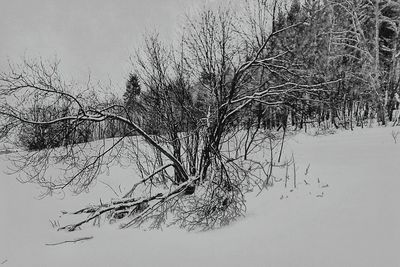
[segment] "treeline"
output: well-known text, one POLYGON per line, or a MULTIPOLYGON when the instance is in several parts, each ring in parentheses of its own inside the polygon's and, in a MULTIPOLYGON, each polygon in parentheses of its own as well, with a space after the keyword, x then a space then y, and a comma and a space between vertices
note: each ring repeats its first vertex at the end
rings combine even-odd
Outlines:
MULTIPOLYGON (((128 130, 126 126, 113 120, 104 120, 100 122, 86 121, 67 121, 65 120, 61 121, 57 120, 60 116, 65 117, 72 117, 77 108, 73 106, 70 101, 58 101, 55 103, 46 104, 34 98, 34 102, 33 106, 29 108, 24 116, 24 120, 35 121, 46 121, 52 123, 32 124, 28 123, 23 125, 19 130, 17 134, 17 144, 30 150, 38 150, 46 148, 53 148, 84 143, 109 138, 119 137, 128 134, 128 130)), ((91 103, 93 107, 99 108, 108 106, 110 103, 117 104, 122 104, 116 99, 111 97, 111 101, 100 101, 95 97, 91 103)))
POLYGON ((283 52, 290 51, 287 55, 288 59, 304 66, 304 78, 316 81, 330 81, 335 80, 339 82, 325 86, 324 91, 296 97, 288 101, 292 108, 300 118, 300 124, 304 121, 317 122, 319 126, 323 121, 335 127, 351 128, 356 125, 362 126, 375 118, 379 124, 386 125, 388 120, 392 120, 393 111, 398 105, 395 94, 399 92, 399 24, 400 6, 398 1, 387 1, 383 0, 367 1, 362 0, 352 1, 335 0, 331 1, 312 1, 306 1, 301 5, 299 1, 293 1, 287 13, 279 11, 275 27, 280 28, 302 21, 307 23, 285 32, 272 48, 283 52))
MULTIPOLYGON (((279 56, 279 60, 275 64, 264 64, 267 68, 249 78, 264 88, 273 87, 277 84, 292 87, 282 94, 277 96, 269 95, 267 100, 252 104, 251 111, 240 117, 241 123, 248 125, 258 124, 267 129, 274 129, 290 125, 299 130, 310 124, 314 127, 352 129, 357 126, 362 127, 374 121, 384 125, 393 120, 393 111, 398 108, 399 103, 395 96, 399 91, 400 80, 399 75, 399 28, 400 4, 396 1, 373 0, 341 1, 306 0, 302 3, 298 0, 288 2, 276 1, 256 1, 255 6, 246 6, 247 16, 257 9, 259 17, 268 16, 264 13, 270 12, 274 18, 271 26, 249 18, 239 19, 239 25, 244 20, 249 19, 245 34, 252 37, 246 37, 237 45, 245 45, 243 49, 250 51, 264 42, 270 32, 281 32, 273 37, 266 50, 265 58, 279 56), (306 86, 313 84, 322 85, 314 88, 306 86), (292 90, 295 86, 300 90, 292 90)), ((162 65, 177 64, 165 58, 160 62, 155 62, 156 58, 161 55, 162 44, 153 36, 146 40, 145 53, 151 58, 146 64, 142 58, 138 58, 139 66, 127 81, 127 89, 123 101, 136 118, 140 118, 143 126, 151 132, 160 130, 160 119, 153 114, 168 114, 168 110, 152 112, 159 108, 160 99, 182 102, 178 97, 187 98, 188 105, 196 105, 200 111, 194 121, 206 117, 208 107, 212 106, 207 100, 207 87, 214 87, 219 82, 225 82, 223 78, 218 81, 218 73, 205 67, 191 85, 169 84, 163 93, 170 94, 165 97, 161 96, 161 84, 153 84, 158 79, 164 82, 167 70, 162 65), (156 78, 148 75, 149 66, 153 68, 156 78), (140 90, 139 79, 145 89, 140 90), (183 90, 179 93, 175 88, 183 90)), ((206 45, 200 42, 189 44, 193 46, 206 45)), ((169 114, 176 113, 176 109, 170 108, 169 114)), ((187 45, 189 40, 183 40, 182 46, 187 45)), ((205 15, 202 19, 205 23, 209 18, 205 15)), ((228 55, 226 61, 232 60, 228 55)))
MULTIPOLYGON (((400 5, 397 1, 381 0, 356 0, 352 1, 338 0, 272 1, 257 0, 244 2, 241 12, 220 7, 219 11, 205 10, 198 15, 187 18, 181 40, 175 47, 164 44, 156 34, 146 36, 142 47, 134 57, 132 73, 127 80, 125 93, 122 98, 116 97, 107 103, 96 103, 97 107, 111 104, 120 106, 121 114, 126 114, 149 134, 167 135, 178 157, 180 147, 178 133, 189 132, 216 121, 225 114, 224 105, 238 103, 237 111, 229 110, 235 115, 233 120, 229 118, 229 127, 276 129, 285 128, 302 129, 310 125, 323 128, 340 127, 348 129, 358 126, 362 127, 374 120, 383 126, 392 120, 393 111, 399 106, 396 95, 399 91, 399 57, 400 5), (242 75, 237 67, 246 68, 246 60, 252 69, 242 75), (236 98, 229 98, 232 93, 236 98), (240 99, 241 95, 247 99, 240 99)), ((122 123, 112 120, 105 120, 101 124, 88 122, 73 127, 64 124, 34 125, 21 131, 20 140, 29 148, 52 147, 79 142, 86 142, 98 139, 136 134, 122 123)), ((30 116, 47 116, 39 108, 31 112, 30 116)), ((69 111, 59 107, 56 113, 69 111)), ((198 136, 194 135, 192 142, 198 142, 198 136)), ((53 110, 46 109, 47 114, 53 110)))

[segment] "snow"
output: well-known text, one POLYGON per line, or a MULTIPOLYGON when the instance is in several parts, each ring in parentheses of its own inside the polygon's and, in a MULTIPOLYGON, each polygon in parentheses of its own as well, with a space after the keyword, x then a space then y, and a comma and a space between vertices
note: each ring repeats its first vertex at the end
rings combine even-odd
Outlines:
MULTIPOLYGON (((95 202, 115 197, 111 189, 99 181, 90 193, 75 196, 67 192, 63 195, 56 195, 39 200, 40 188, 30 184, 21 184, 16 181, 16 176, 0 175, 0 264, 7 266, 400 266, 400 193, 400 141, 396 145, 391 134, 394 129, 400 131, 400 127, 357 129, 353 131, 340 131, 333 135, 317 136, 298 134, 288 140, 286 158, 293 153, 296 163, 297 187, 293 188, 293 167, 289 168, 290 180, 286 189, 282 181, 265 190, 257 197, 255 192, 249 196, 247 216, 224 228, 206 232, 189 232, 174 228, 152 231, 134 228, 119 231, 117 223, 110 225, 102 221, 101 227, 86 227, 82 230, 73 232, 55 231, 49 220, 58 222, 62 225, 76 221, 76 217, 61 215, 60 210, 74 211, 95 202), (44 245, 90 236, 94 239, 51 246, 44 245)), ((98 179, 107 183, 119 192, 118 185, 122 184, 122 191, 127 190, 133 183, 128 170, 115 168, 98 179)), ((0 155, 0 169, 5 170, 7 166, 6 155, 0 155)), ((276 174, 284 179, 284 170, 276 170, 276 174)))

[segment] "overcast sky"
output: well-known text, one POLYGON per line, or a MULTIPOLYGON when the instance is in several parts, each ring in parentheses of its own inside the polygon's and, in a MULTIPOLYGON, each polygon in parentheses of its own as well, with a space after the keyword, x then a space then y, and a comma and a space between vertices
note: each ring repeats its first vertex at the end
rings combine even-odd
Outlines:
POLYGON ((18 62, 25 56, 29 58, 36 58, 40 57, 46 59, 56 57, 60 59, 64 76, 80 81, 84 80, 88 75, 89 71, 94 79, 104 81, 111 80, 121 87, 129 71, 129 56, 133 54, 134 50, 141 42, 143 33, 147 30, 157 29, 164 38, 173 38, 185 12, 189 10, 212 0, 0 0, 0 71, 6 70, 7 60, 18 62))

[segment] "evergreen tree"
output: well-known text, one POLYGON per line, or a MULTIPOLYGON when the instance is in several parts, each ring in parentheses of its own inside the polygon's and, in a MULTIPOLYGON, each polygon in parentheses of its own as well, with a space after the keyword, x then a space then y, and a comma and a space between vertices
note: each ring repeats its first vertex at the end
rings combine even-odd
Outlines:
POLYGON ((134 74, 131 73, 127 82, 126 83, 126 90, 124 94, 123 93, 123 98, 125 106, 129 111, 132 111, 135 107, 138 101, 138 96, 140 95, 141 89, 139 82, 138 75, 134 74))

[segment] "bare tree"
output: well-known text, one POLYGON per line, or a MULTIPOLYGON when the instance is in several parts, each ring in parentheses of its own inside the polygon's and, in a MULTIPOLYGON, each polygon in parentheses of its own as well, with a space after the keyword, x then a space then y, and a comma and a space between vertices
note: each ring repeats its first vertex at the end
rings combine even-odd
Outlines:
POLYGON ((398 78, 397 69, 398 60, 396 56, 398 48, 397 49, 399 26, 398 11, 400 7, 398 1, 383 0, 365 1, 361 0, 353 1, 333 0, 329 1, 334 9, 342 16, 346 17, 349 23, 344 27, 340 27, 344 21, 339 21, 332 33, 332 45, 341 47, 353 52, 346 55, 357 61, 362 66, 362 70, 355 74, 357 79, 367 86, 377 107, 379 118, 382 124, 386 124, 385 109, 388 109, 389 95, 394 96, 395 90, 388 91, 388 86, 384 86, 384 80, 386 76, 390 76, 391 83, 397 83, 398 78), (385 64, 383 58, 389 56, 390 60, 389 73, 386 73, 385 64))
MULTIPOLYGON (((145 50, 133 61, 142 84, 140 112, 146 121, 156 121, 157 127, 151 135, 134 121, 125 107, 117 103, 104 105, 91 94, 90 85, 81 93, 75 91, 74 84, 67 84, 62 80, 57 63, 48 65, 26 61, 20 66, 10 66, 10 72, 0 74, 0 92, 2 104, 0 110, 2 136, 11 136, 20 129, 21 125, 51 125, 67 121, 72 128, 84 122, 96 124, 106 121, 113 121, 124 124, 138 135, 132 138, 129 131, 119 137, 99 143, 74 143, 61 148, 52 148, 31 152, 22 152, 14 162, 17 171, 24 174, 25 181, 39 183, 50 191, 73 186, 77 192, 87 189, 99 173, 129 154, 136 160, 142 180, 138 182, 120 199, 85 208, 74 213, 89 213, 88 219, 60 228, 72 231, 104 214, 111 220, 126 218, 122 227, 147 223, 152 227, 159 227, 165 223, 175 223, 188 229, 199 228, 207 229, 226 224, 245 213, 245 193, 257 186, 261 189, 271 183, 273 161, 272 149, 278 145, 279 134, 260 129, 260 121, 251 120, 246 124, 246 117, 258 104, 262 104, 261 115, 269 108, 284 106, 284 97, 298 93, 315 92, 336 81, 309 85, 308 79, 302 79, 302 71, 283 58, 287 52, 277 53, 269 52, 271 42, 282 33, 301 24, 299 23, 275 30, 267 26, 267 15, 261 21, 256 18, 251 23, 258 23, 264 29, 250 38, 241 28, 232 10, 221 8, 217 11, 205 10, 196 17, 188 19, 180 48, 173 50, 167 49, 154 35, 145 40, 145 50), (44 107, 69 102, 71 112, 67 116, 60 113, 54 118, 27 118, 27 113, 33 104, 29 99, 33 92, 38 98, 44 107), (48 166, 57 166, 64 171, 59 178, 48 176, 48 166), (261 159, 255 156, 264 149, 271 149, 271 158, 261 159)), ((269 18, 274 21, 274 7, 269 18)), ((257 5, 261 9, 268 9, 267 5, 257 5)))

